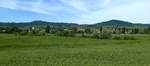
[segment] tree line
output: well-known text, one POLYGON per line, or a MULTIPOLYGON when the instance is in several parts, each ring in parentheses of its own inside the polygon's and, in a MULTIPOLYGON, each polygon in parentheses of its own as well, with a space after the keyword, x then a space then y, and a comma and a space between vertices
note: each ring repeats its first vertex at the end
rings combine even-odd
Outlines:
MULTIPOLYGON (((48 25, 44 28, 40 28, 34 27, 25 28, 11 27, 0 27, 0 33, 7 33, 11 34, 24 35, 42 36, 43 36, 47 34, 53 34, 58 36, 73 37, 76 35, 74 34, 81 34, 82 37, 86 37, 86 34, 91 34, 92 36, 92 38, 107 39, 111 37, 111 34, 150 34, 150 27, 140 28, 123 27, 101 27, 103 26, 95 27, 90 27, 84 26, 80 27, 76 26, 68 26, 70 27, 66 26, 68 27, 64 26, 54 26, 48 25)), ((117 36, 113 39, 126 39, 126 37, 122 38, 120 38, 117 36)))

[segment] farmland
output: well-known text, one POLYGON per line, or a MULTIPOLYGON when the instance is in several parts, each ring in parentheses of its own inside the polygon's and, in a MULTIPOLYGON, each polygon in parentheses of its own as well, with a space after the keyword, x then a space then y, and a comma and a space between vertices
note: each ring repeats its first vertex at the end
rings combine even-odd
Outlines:
POLYGON ((76 37, 61 37, 52 35, 42 36, 18 36, 11 34, 0 34, 0 66, 146 66, 150 65, 150 35, 143 34, 139 34, 135 35, 136 34, 131 34, 131 36, 134 36, 138 39, 134 40, 123 40, 103 39, 105 40, 99 39, 86 38, 76 37))
POLYGON ((0 66, 150 66, 150 0, 0 0, 0 66))

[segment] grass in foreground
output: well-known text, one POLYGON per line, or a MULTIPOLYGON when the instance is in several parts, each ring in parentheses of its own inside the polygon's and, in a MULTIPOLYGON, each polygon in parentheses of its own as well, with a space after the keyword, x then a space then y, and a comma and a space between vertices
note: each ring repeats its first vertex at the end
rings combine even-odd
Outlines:
POLYGON ((85 38, 76 38, 66 37, 46 36, 20 36, 20 37, 13 35, 4 34, 0 34, 0 66, 146 66, 150 65, 150 41, 148 40, 150 37, 150 36, 146 35, 138 35, 136 36, 140 36, 138 40, 104 40, 85 38))

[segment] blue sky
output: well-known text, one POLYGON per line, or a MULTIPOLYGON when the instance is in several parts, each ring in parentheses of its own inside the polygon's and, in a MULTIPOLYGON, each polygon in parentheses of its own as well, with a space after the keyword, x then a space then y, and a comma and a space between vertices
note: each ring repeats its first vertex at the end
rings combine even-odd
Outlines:
POLYGON ((150 0, 0 0, 0 21, 3 22, 29 22, 35 20, 41 20, 53 22, 66 22, 70 23, 87 24, 91 24, 109 20, 114 19, 129 21, 135 23, 149 23, 150 25, 150 0))

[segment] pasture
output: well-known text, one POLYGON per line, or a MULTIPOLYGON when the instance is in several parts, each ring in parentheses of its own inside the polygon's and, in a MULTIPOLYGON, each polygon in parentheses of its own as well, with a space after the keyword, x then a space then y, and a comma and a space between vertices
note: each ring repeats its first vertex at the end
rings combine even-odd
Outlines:
POLYGON ((89 38, 71 37, 60 37, 51 35, 45 36, 16 36, 12 34, 0 34, 0 66, 149 66, 150 64, 150 35, 140 35, 142 34, 132 35, 133 36, 134 36, 138 39, 136 40, 114 40, 110 39, 106 40, 96 39, 89 38))

